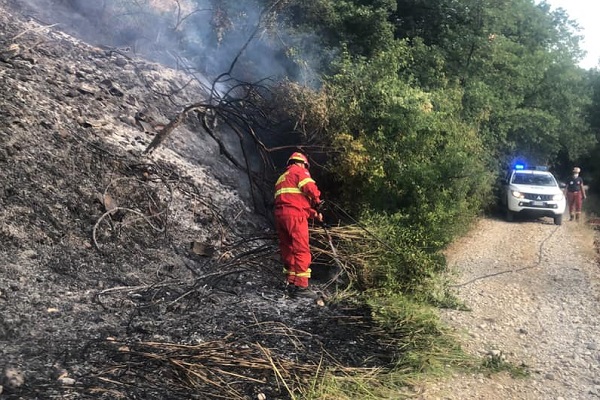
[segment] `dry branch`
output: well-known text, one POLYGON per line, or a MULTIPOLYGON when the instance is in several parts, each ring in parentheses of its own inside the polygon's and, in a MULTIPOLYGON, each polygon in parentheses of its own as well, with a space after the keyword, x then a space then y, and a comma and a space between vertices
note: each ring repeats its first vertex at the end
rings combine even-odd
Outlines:
POLYGON ((36 28, 31 28, 27 29, 13 37, 11 40, 13 41, 24 35, 29 32, 37 33, 51 28, 59 24, 52 24, 50 25, 44 26, 40 26, 36 28))
POLYGON ((170 121, 154 138, 144 151, 144 154, 148 154, 155 150, 183 121, 192 110, 198 110, 202 109, 206 110, 212 107, 208 105, 203 103, 195 103, 187 106, 170 121))
POLYGON ((298 382, 297 376, 312 375, 318 366, 310 364, 300 364, 275 356, 266 348, 258 344, 232 340, 227 338, 194 345, 154 342, 124 343, 111 340, 106 342, 113 353, 113 357, 121 361, 114 363, 100 375, 99 379, 120 385, 128 383, 122 381, 126 375, 119 379, 120 374, 130 369, 144 369, 147 379, 161 381, 164 385, 170 380, 180 379, 184 385, 191 389, 204 388, 207 397, 227 396, 225 398, 246 398, 242 396, 244 386, 248 384, 266 384, 268 377, 275 377, 290 389, 291 382, 298 382), (127 355, 126 362, 122 361, 124 355, 127 355))
POLYGON ((165 232, 165 228, 158 227, 154 225, 150 218, 139 211, 124 207, 116 207, 111 210, 107 211, 98 219, 93 228, 92 236, 95 247, 99 250, 101 250, 101 246, 97 243, 97 229, 101 222, 108 216, 116 212, 121 211, 132 213, 140 216, 140 219, 145 221, 151 228, 157 232, 161 233, 165 232))

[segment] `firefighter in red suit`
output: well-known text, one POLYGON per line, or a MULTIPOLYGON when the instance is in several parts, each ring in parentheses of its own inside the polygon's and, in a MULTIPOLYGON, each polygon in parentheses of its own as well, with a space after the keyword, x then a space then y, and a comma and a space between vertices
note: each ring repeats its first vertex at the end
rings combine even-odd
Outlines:
POLYGON ((310 165, 306 156, 299 152, 294 152, 288 160, 286 170, 278 179, 275 186, 275 202, 274 212, 276 229, 278 234, 279 244, 282 260, 284 264, 284 272, 287 276, 288 290, 291 297, 298 297, 317 298, 317 294, 308 288, 311 274, 311 255, 309 245, 309 232, 308 219, 312 218, 322 221, 324 216, 317 210, 321 203, 320 192, 308 169, 310 165))

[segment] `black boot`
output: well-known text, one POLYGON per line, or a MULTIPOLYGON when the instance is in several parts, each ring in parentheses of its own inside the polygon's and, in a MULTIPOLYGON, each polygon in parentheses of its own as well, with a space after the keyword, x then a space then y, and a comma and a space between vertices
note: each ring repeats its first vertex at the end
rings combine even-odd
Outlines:
POLYGON ((293 298, 295 293, 298 288, 294 285, 292 284, 288 284, 287 288, 287 292, 288 296, 293 298))
POLYGON ((308 288, 297 287, 292 296, 290 297, 297 299, 302 298, 306 298, 315 300, 319 298, 320 297, 317 293, 312 290, 308 288))

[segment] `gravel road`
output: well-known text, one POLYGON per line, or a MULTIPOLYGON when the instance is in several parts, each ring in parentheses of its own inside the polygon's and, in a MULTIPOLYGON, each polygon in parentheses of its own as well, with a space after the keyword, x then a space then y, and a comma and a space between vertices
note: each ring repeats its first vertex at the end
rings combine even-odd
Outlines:
POLYGON ((443 311, 443 318, 456 332, 468 353, 484 357, 491 354, 504 357, 513 365, 525 365, 530 373, 528 377, 514 379, 506 372, 487 376, 480 374, 456 374, 444 381, 431 382, 420 389, 419 399, 536 399, 551 400, 600 399, 600 270, 594 242, 596 232, 583 223, 566 222, 561 226, 554 226, 551 219, 525 220, 512 223, 491 219, 482 219, 470 234, 453 245, 447 252, 449 264, 456 275, 454 279, 458 295, 472 311, 443 311))

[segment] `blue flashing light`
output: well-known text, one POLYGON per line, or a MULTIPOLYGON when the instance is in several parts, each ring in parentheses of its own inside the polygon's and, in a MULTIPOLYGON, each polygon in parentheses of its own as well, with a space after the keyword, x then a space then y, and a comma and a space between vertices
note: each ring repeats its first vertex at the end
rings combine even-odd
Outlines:
POLYGON ((514 167, 515 170, 524 170, 525 168, 526 167, 522 164, 516 164, 514 167))

